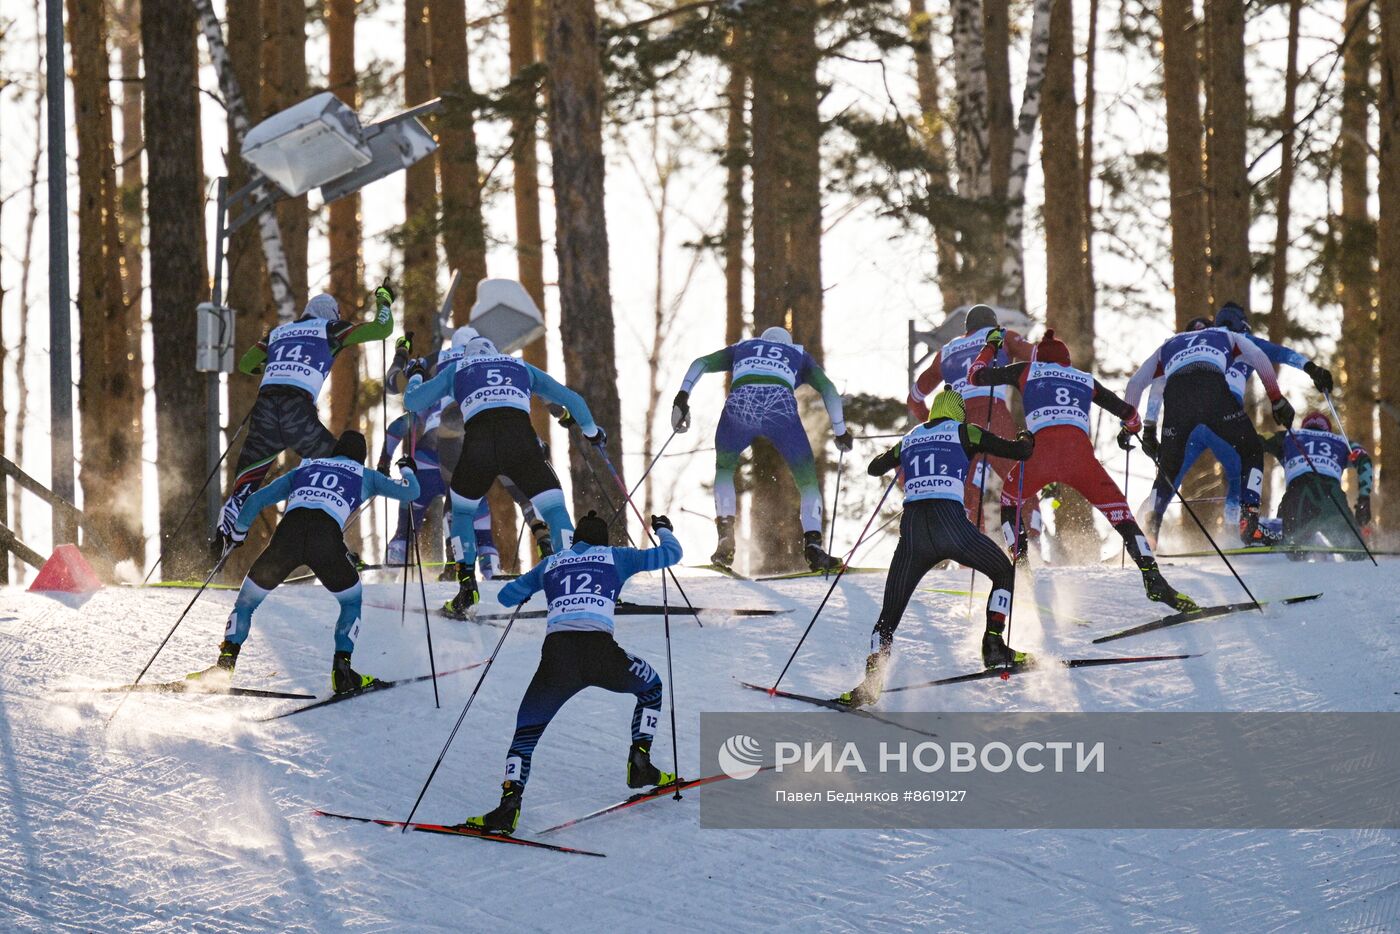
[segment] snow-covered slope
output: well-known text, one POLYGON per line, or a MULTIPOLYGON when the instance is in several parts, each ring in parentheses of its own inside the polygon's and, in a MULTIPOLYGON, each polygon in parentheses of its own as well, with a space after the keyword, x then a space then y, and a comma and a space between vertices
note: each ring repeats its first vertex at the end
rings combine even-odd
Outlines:
MULTIPOLYGON (((9 930, 405 931, 416 930, 859 930, 1043 928, 1069 930, 1400 930, 1400 835, 1390 832, 981 831, 975 832, 722 832, 697 829, 698 791, 679 803, 662 800, 558 834, 554 841, 607 852, 605 861, 314 818, 312 807, 401 819, 408 811, 480 670, 441 679, 442 709, 434 710, 430 683, 409 686, 268 724, 255 721, 293 702, 134 695, 109 729, 103 726, 118 696, 57 689, 129 681, 189 598, 189 591, 106 589, 76 611, 43 596, 0 590, 0 927, 9 930)), ((1206 655, 1183 663, 1045 673, 885 696, 883 710, 1395 710, 1400 707, 1397 564, 1300 565, 1254 556, 1240 563, 1260 598, 1325 590, 1320 602, 1172 629, 1100 648, 1090 638, 1161 614, 1142 599, 1135 571, 1079 568, 1039 571, 1033 610, 1024 588, 1012 632, 1018 646, 1058 656, 1192 650, 1206 655)), ((695 575, 683 580, 692 601, 710 606, 792 606, 785 617, 672 620, 682 772, 696 774, 700 710, 797 709, 736 684, 773 679, 827 587, 820 579, 758 585, 695 575)), ((622 798, 631 698, 591 690, 572 700, 545 735, 537 752, 520 829, 522 836, 622 798)), ((524 620, 512 632, 419 812, 420 820, 454 822, 493 805, 516 706, 536 660, 544 623, 524 620)), ((242 685, 327 693, 335 602, 319 586, 284 586, 260 610, 238 668, 242 685)), ((857 681, 884 580, 869 574, 843 581, 783 684, 797 690, 838 691, 857 681)), ((966 597, 921 592, 899 631, 893 684, 975 669, 980 623, 968 624, 966 597)), ((369 607, 355 660, 359 669, 390 678, 427 673, 423 616, 369 607)), ((149 676, 162 681, 211 663, 233 595, 223 591, 202 597, 149 676)), ((432 619, 438 668, 485 659, 500 630, 432 619)), ((1204 603, 1242 598, 1224 570, 1205 562, 1167 568, 1169 579, 1204 603)), ((618 641, 665 671, 661 619, 623 618, 618 641)), ((367 575, 367 600, 397 605, 399 581, 367 575)), ((630 599, 660 601, 659 577, 629 584, 630 599)), ((966 588, 965 571, 930 574, 927 587, 966 588)), ((656 759, 670 763, 670 743, 663 729, 656 759)), ((430 585, 430 599, 446 598, 446 585, 430 585)))

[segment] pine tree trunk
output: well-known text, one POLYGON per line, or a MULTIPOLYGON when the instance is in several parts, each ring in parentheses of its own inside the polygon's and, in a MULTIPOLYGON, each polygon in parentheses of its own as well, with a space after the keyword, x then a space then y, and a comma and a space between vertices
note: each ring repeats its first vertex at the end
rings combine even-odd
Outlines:
MULTIPOLYGON (((796 341, 821 360, 821 277, 820 126, 816 77, 816 5, 809 0, 783 0, 756 11, 749 25, 753 95, 754 332, 773 325, 788 327, 796 341)), ((788 467, 771 444, 757 443, 753 450, 754 555, 760 556, 760 568, 787 569, 800 564, 802 543, 797 491, 788 467)), ((799 393, 799 411, 817 421, 808 389, 799 393)), ((815 446, 820 470, 823 443, 815 446)))
MULTIPOLYGON (((602 147, 603 86, 597 13, 592 0, 556 0, 550 5, 547 42, 549 122, 556 215, 556 247, 559 273, 560 325, 566 381, 584 393, 595 420, 607 434, 610 459, 622 477, 620 413, 604 195, 605 169, 602 147)), ((575 515, 594 509, 607 516, 605 500, 617 503, 620 494, 599 465, 597 483, 584 460, 599 460, 579 432, 570 432, 570 458, 575 515)))
POLYGON ((207 296, 203 211, 204 195, 197 134, 200 125, 194 7, 186 0, 144 0, 141 31, 146 105, 144 117, 148 179, 152 327, 154 338, 154 375, 161 535, 166 554, 163 573, 169 577, 188 577, 206 564, 203 523, 187 522, 177 537, 173 534, 206 472, 204 445, 190 443, 190 438, 204 438, 206 427, 204 378, 191 365, 195 343, 195 306, 207 296))
MULTIPOLYGON (((344 309, 358 308, 365 291, 362 251, 362 225, 360 217, 360 195, 356 193, 340 198, 329 205, 328 247, 330 263, 329 290, 344 309)), ((357 112, 360 106, 355 55, 356 0, 326 0, 325 13, 329 44, 329 90, 357 112)), ((359 408, 360 376, 363 353, 361 347, 349 347, 341 352, 331 373, 329 430, 337 434, 349 429, 363 430, 362 413, 359 408)))
MULTIPOLYGON (((1004 219, 1008 210, 1008 185, 1012 174, 1013 148, 1016 134, 1015 111, 1012 107, 1010 65, 1010 0, 983 0, 983 35, 987 82, 988 158, 991 221, 986 262, 990 271, 1002 271, 1010 261, 1019 266, 1024 264, 1023 255, 1009 260, 1007 251, 1021 253, 1020 242, 1009 239, 1004 219)), ((1023 289, 1013 307, 1025 308, 1023 289)))
POLYGON ((1384 415, 1381 419, 1379 486, 1383 526, 1392 537, 1400 526, 1400 468, 1400 426, 1400 3, 1379 4, 1381 30, 1378 106, 1380 127, 1378 243, 1379 247, 1378 314, 1379 363, 1381 376, 1379 396, 1384 415))
POLYGON ((1349 439, 1373 451, 1376 442, 1375 413, 1377 344, 1374 314, 1375 282, 1373 268, 1377 245, 1369 207, 1370 191, 1368 131, 1373 49, 1369 0, 1348 0, 1344 28, 1343 82, 1338 164, 1342 199, 1338 275, 1341 289, 1342 325, 1339 343, 1341 412, 1349 439))
MULTIPOLYGON (((402 238, 404 268, 402 284, 403 330, 414 334, 418 348, 434 348, 435 321, 439 306, 437 231, 438 222, 435 168, 433 160, 423 159, 405 171, 405 220, 402 238)), ((406 108, 428 100, 432 93, 429 65, 430 39, 425 0, 415 0, 406 5, 405 31, 404 102, 406 108)))
POLYGON ((1298 53, 1301 0, 1289 0, 1289 22, 1285 68, 1284 102, 1279 124, 1282 131, 1280 150, 1280 167, 1276 192, 1276 229, 1272 259, 1271 296, 1267 333, 1273 341, 1286 341, 1289 328, 1287 309, 1288 257, 1290 234, 1291 199, 1294 177, 1296 103, 1298 79, 1298 53))
MULTIPOLYGON (((140 0, 120 0, 116 14, 116 42, 120 72, 122 77, 119 121, 121 128, 120 160, 117 171, 118 189, 117 198, 122 249, 121 265, 124 300, 130 315, 128 330, 139 334, 141 327, 141 302, 143 287, 143 222, 141 152, 143 145, 141 132, 142 106, 140 47, 140 0)), ((141 361, 140 339, 133 345, 135 361, 141 361)))
POLYGON ((1246 145, 1249 105, 1244 66, 1244 0, 1205 0, 1207 57, 1209 64, 1209 111, 1207 119, 1207 186, 1211 209, 1210 252, 1212 305, 1233 301, 1250 309, 1251 263, 1249 236, 1251 214, 1246 145))
MULTIPOLYGON (((910 39, 913 52, 920 117, 920 129, 933 167, 929 180, 930 192, 937 195, 950 196, 952 192, 948 173, 949 156, 944 136, 945 116, 942 110, 939 76, 932 48, 932 23, 924 0, 910 0, 910 39)), ((950 311, 960 303, 960 292, 956 285, 958 272, 957 233, 949 224, 939 222, 934 224, 934 237, 937 260, 937 279, 944 311, 950 311)))
POLYGON ((121 247, 118 221, 111 100, 108 89, 109 56, 106 15, 102 0, 68 0, 69 38, 73 65, 74 119, 78 144, 78 302, 80 335, 79 399, 81 452, 79 478, 82 486, 84 511, 98 532, 107 558, 114 562, 145 557, 141 517, 140 413, 142 398, 141 368, 126 360, 130 343, 121 277, 121 247))
MULTIPOLYGON (((307 97, 306 42, 306 12, 304 0, 264 0, 263 11, 264 26, 268 29, 270 40, 264 44, 264 107, 268 116, 295 104, 307 97)), ((287 265, 289 287, 296 315, 300 313, 308 301, 308 280, 309 215, 307 197, 303 196, 279 201, 275 209, 287 265)))
MULTIPOLYGON (((743 339, 745 318, 744 286, 746 229, 745 170, 748 160, 748 128, 747 123, 748 79, 742 30, 737 27, 731 31, 727 50, 728 76, 726 90, 726 144, 723 161, 726 171, 725 204, 725 225, 723 254, 726 289, 725 343, 731 345, 743 339)), ((730 389, 731 373, 725 375, 725 391, 730 389)))
POLYGON ((1166 101, 1172 254, 1176 331, 1183 331, 1189 319, 1208 312, 1209 300, 1206 261, 1206 231, 1202 168, 1202 127, 1200 105, 1200 82, 1193 0, 1162 0, 1161 5, 1164 92, 1166 101))
MULTIPOLYGON (((1004 244, 999 282, 999 301, 1003 305, 1019 309, 1026 308, 1023 240, 1025 201, 1025 187, 1027 182, 1031 148, 1039 115, 1051 32, 1051 0, 1035 0, 1028 54, 1027 72, 1017 130, 1011 154, 1010 173, 1005 199, 1004 244)), ((1073 75, 1071 70, 1068 88, 1071 103, 1073 99, 1073 75)))
MULTIPOLYGON (((511 152, 514 174, 514 204, 516 228, 516 251, 519 280, 543 313, 547 313, 544 291, 543 247, 537 143, 538 105, 538 78, 535 72, 535 0, 507 0, 507 16, 509 31, 509 57, 512 80, 519 87, 517 104, 511 116, 511 152)), ((532 422, 539 437, 549 444, 552 424, 544 403, 535 399, 532 404, 532 422)), ((542 370, 548 370, 547 339, 542 336, 524 349, 524 360, 542 370)))
POLYGON ((1083 115, 1081 167, 1084 228, 1084 293, 1091 315, 1096 308, 1096 283, 1093 252, 1093 237, 1095 226, 1095 214, 1092 191, 1096 158, 1095 130, 1098 30, 1100 0, 1089 0, 1088 23, 1088 34, 1086 46, 1086 77, 1083 115))

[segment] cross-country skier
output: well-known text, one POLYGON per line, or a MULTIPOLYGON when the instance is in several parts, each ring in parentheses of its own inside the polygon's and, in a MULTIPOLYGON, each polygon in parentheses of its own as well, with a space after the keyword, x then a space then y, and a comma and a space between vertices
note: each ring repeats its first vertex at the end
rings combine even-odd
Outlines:
POLYGON ((991 581, 982 646, 983 663, 988 667, 1029 664, 1030 656, 1007 646, 1004 636, 1014 582, 1014 569, 1000 548, 971 524, 963 507, 964 488, 971 458, 980 451, 1019 461, 1031 457, 1036 445, 1030 433, 1022 431, 1011 441, 966 422, 965 402, 956 391, 946 388, 933 398, 927 421, 910 431, 900 442, 870 462, 867 473, 876 477, 898 468, 902 471, 905 506, 900 527, 900 536, 885 585, 882 609, 872 632, 864 682, 838 699, 852 706, 868 705, 878 699, 882 690, 894 634, 915 588, 925 574, 941 561, 951 559, 985 574, 991 581))
MULTIPOLYGON (((1221 466, 1227 482, 1224 514, 1227 525, 1239 525, 1241 492, 1239 455, 1234 448, 1203 426, 1199 426, 1190 434, 1181 469, 1173 480, 1173 486, 1179 488, 1192 466, 1207 449, 1214 454, 1221 466)), ((1215 326, 1248 335, 1276 367, 1286 365, 1302 370, 1309 375, 1319 392, 1329 394, 1334 386, 1331 372, 1293 350, 1253 335, 1247 314, 1238 304, 1231 302, 1220 307, 1213 322, 1215 326)), ((1158 446, 1157 425, 1165 379, 1160 378, 1152 382, 1141 440, 1145 451, 1155 458, 1158 446)), ((1227 372, 1227 382, 1232 393, 1243 407, 1245 392, 1254 369, 1242 359, 1236 359, 1227 372)), ((1154 489, 1149 527, 1157 528, 1168 504, 1154 489)), ((1213 326, 1210 318, 1198 317, 1188 323, 1187 331, 1201 330, 1213 326)), ((1266 544, 1262 539, 1253 544, 1266 544)))
POLYGON ((419 373, 412 376, 405 394, 405 406, 415 412, 426 411, 449 393, 460 408, 464 426, 462 450, 449 485, 452 508, 452 554, 457 566, 459 593, 445 605, 446 614, 465 619, 479 599, 473 566, 476 555, 474 520, 485 497, 498 475, 509 477, 531 500, 537 512, 550 526, 553 550, 560 551, 570 543, 573 527, 558 478, 546 458, 529 416, 532 394, 567 408, 589 442, 601 446, 607 442, 604 431, 595 423, 584 399, 540 370, 513 357, 500 353, 491 341, 479 337, 467 342, 462 359, 452 361, 426 382, 419 373))
POLYGON ((641 549, 608 546, 608 525, 593 511, 580 519, 570 548, 547 559, 501 589, 497 599, 506 607, 521 604, 542 589, 548 602, 548 622, 539 666, 521 700, 512 741, 508 751, 500 805, 485 815, 469 818, 459 826, 509 833, 516 827, 534 750, 548 724, 568 700, 588 686, 636 696, 626 777, 629 788, 643 788, 675 782, 675 774, 660 771, 650 760, 650 750, 660 720, 663 692, 662 679, 647 662, 623 650, 613 638, 615 606, 624 583, 634 574, 673 566, 682 559, 682 549, 666 516, 654 516, 650 524, 661 542, 657 548, 641 549))
POLYGON ((787 329, 770 326, 756 339, 744 340, 694 360, 673 402, 672 427, 679 433, 690 427, 689 395, 704 373, 730 371, 733 379, 716 432, 715 506, 718 546, 710 561, 727 569, 734 562, 736 499, 734 480, 741 454, 759 437, 770 441, 789 467, 800 495, 800 519, 804 536, 804 556, 811 571, 840 568, 840 560, 827 554, 822 547, 823 508, 813 453, 797 407, 794 390, 805 381, 821 394, 839 450, 850 451, 854 441, 845 424, 841 396, 809 352, 794 343, 787 329))
POLYGON ((231 679, 241 647, 248 635, 255 610, 294 569, 306 564, 341 606, 335 628, 335 648, 332 667, 332 688, 337 694, 360 690, 376 680, 351 669, 351 656, 361 617, 362 588, 358 571, 350 558, 344 538, 344 526, 361 504, 376 495, 407 502, 419 495, 419 485, 412 460, 406 457, 398 462, 402 480, 397 482, 366 468, 367 441, 358 431, 345 431, 336 442, 329 457, 309 459, 249 497, 238 514, 230 535, 233 547, 242 543, 259 511, 284 499, 288 505, 267 547, 254 562, 239 591, 214 667, 189 675, 193 679, 231 679))
MULTIPOLYGON (((995 310, 983 303, 968 309, 965 321, 966 335, 952 339, 941 348, 910 388, 907 403, 910 414, 920 421, 927 419, 928 411, 924 401, 941 382, 958 392, 964 400, 969 424, 989 430, 1004 437, 1010 436, 1018 427, 1008 405, 1009 389, 1002 387, 983 387, 972 384, 967 377, 969 366, 983 348, 988 333, 999 326, 995 310)), ((969 482, 965 486, 965 503, 969 519, 980 525, 980 505, 989 467, 1004 483, 1014 463, 1004 458, 984 456, 978 460, 969 482)), ((1013 330, 1003 329, 1003 346, 995 358, 996 365, 1003 366, 1014 360, 1030 360, 1033 344, 1013 330)), ((1041 513, 1033 500, 1024 517, 1031 535, 1038 537, 1041 531, 1041 513)))
MULTIPOLYGON (((1285 469, 1286 488, 1279 510, 1282 541, 1287 546, 1313 545, 1315 536, 1321 535, 1325 544, 1338 548, 1356 545, 1362 528, 1370 523, 1373 468, 1370 456, 1360 445, 1352 444, 1349 450, 1346 440, 1334 431, 1330 418, 1324 413, 1312 410, 1302 418, 1299 429, 1266 435, 1262 439, 1264 450, 1277 458, 1285 469), (1352 516, 1346 515, 1341 506, 1346 502, 1340 480, 1349 465, 1356 471, 1358 484, 1357 498, 1352 516)), ((1344 556, 1350 560, 1362 560, 1365 554, 1351 553, 1344 556)), ((1290 552, 1290 558, 1306 558, 1306 553, 1290 552)))
POLYGON ((251 375, 262 374, 261 386, 249 419, 248 432, 239 455, 233 489, 223 507, 220 521, 211 541, 212 554, 222 555, 230 543, 233 526, 245 501, 261 483, 277 457, 288 448, 305 458, 326 457, 337 441, 318 419, 317 400, 337 355, 347 347, 387 338, 393 331, 392 303, 395 295, 386 282, 375 289, 376 317, 369 322, 355 323, 341 320, 337 300, 325 292, 312 297, 300 319, 276 327, 244 354, 239 363, 240 372, 251 375))
POLYGON ((980 386, 1014 385, 1020 390, 1028 428, 1036 438, 1035 454, 1027 461, 1015 465, 1004 483, 1001 498, 1002 531, 1015 561, 1026 558, 1027 538, 1015 519, 1025 500, 1037 498, 1042 487, 1059 482, 1079 492, 1104 516, 1121 538, 1141 573, 1148 598, 1182 611, 1197 609, 1195 602, 1169 585, 1158 568, 1155 558, 1121 491, 1098 460, 1091 440, 1090 407, 1095 403, 1120 419, 1126 432, 1135 434, 1142 429, 1137 411, 1099 383, 1090 373, 1072 367, 1069 349, 1049 328, 1036 346, 1034 360, 997 367, 992 365, 1003 335, 995 329, 988 333, 985 347, 969 367, 969 381, 980 386))
MULTIPOLYGON (((1201 424, 1236 449, 1240 456, 1241 497, 1240 538, 1247 545, 1262 537, 1259 520, 1260 493, 1262 488, 1262 449, 1256 431, 1240 401, 1231 392, 1225 375, 1238 358, 1257 370, 1271 402, 1274 418, 1281 427, 1291 427, 1295 412, 1279 388, 1275 372, 1266 354, 1248 337, 1219 326, 1173 335, 1151 354, 1128 383, 1124 401, 1135 407, 1143 392, 1158 376, 1167 378, 1163 393, 1166 410, 1159 450, 1155 454, 1145 445, 1158 467, 1153 490, 1166 503, 1176 492, 1171 480, 1181 471, 1189 436, 1201 424)), ((1147 516, 1149 537, 1156 538, 1160 514, 1147 516)))

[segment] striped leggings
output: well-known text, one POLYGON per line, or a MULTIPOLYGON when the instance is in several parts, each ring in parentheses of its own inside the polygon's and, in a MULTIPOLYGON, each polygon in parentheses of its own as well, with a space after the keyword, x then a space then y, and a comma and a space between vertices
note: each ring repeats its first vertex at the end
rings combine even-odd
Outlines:
POLYGON ((987 628, 994 632, 1002 632, 1010 606, 1014 572, 1010 561, 993 541, 978 531, 967 518, 962 503, 950 500, 917 500, 906 504, 901 521, 901 534, 886 581, 882 609, 871 635, 871 651, 884 653, 889 651, 896 630, 913 593, 925 574, 941 561, 950 559, 984 574, 991 579, 992 587, 986 608, 987 628))

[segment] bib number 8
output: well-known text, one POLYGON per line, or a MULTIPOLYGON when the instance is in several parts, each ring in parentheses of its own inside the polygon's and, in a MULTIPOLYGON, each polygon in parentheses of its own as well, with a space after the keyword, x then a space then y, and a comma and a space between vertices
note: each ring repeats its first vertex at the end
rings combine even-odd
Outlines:
POLYGON ((1055 404, 1059 406, 1069 406, 1072 402, 1072 397, 1070 389, 1064 386, 1059 386, 1054 389, 1055 404))

